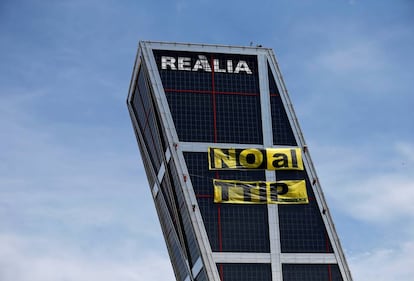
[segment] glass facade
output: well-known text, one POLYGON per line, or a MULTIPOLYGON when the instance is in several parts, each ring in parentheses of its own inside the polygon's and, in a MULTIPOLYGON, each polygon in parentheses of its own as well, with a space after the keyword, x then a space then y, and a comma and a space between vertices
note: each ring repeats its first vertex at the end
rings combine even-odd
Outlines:
POLYGON ((156 205, 161 224, 166 240, 176 276, 178 280, 183 280, 191 274, 191 268, 200 256, 200 252, 186 206, 184 196, 179 184, 177 181, 178 177, 173 160, 167 164, 164 153, 167 147, 166 142, 165 132, 160 120, 151 84, 148 79, 146 67, 142 65, 139 70, 133 98, 131 101, 131 108, 137 121, 134 127, 136 133, 141 132, 143 137, 139 141, 141 152, 146 169, 150 186, 157 185, 159 191, 157 196, 154 200, 156 205), (167 168, 162 181, 158 181, 156 176, 162 165, 167 168), (149 153, 147 158, 143 152, 149 153))
POLYGON ((158 131, 161 126, 156 110, 157 107, 154 104, 154 97, 150 87, 145 66, 142 66, 139 71, 133 101, 132 99, 131 107, 137 120, 137 126, 139 127, 134 129, 141 131, 144 138, 143 144, 150 157, 149 157, 153 170, 156 171, 160 168, 163 156, 163 152, 165 148, 165 141, 161 136, 159 131, 158 131))
POLYGON ((296 146, 297 144, 293 131, 291 126, 283 103, 281 98, 280 93, 273 75, 270 66, 268 66, 268 71, 269 89, 271 110, 272 128, 273 145, 285 145, 296 146))
POLYGON ((252 206, 242 205, 233 205, 217 204, 213 202, 213 195, 212 182, 214 178, 227 179, 232 179, 237 178, 241 180, 264 180, 264 171, 249 172, 243 171, 209 171, 208 166, 207 153, 193 152, 184 153, 194 190, 211 246, 213 251, 222 252, 270 252, 267 207, 264 205, 256 205, 252 206))
POLYGON ((244 264, 239 264, 228 263, 224 264, 217 264, 217 267, 220 273, 220 279, 228 281, 271 281, 272 279, 271 272, 271 268, 270 264, 257 263, 251 264, 250 263, 244 264))
POLYGON ((277 173, 277 180, 298 179, 307 179, 306 182, 307 192, 309 200, 309 204, 293 205, 279 205, 279 223, 281 247, 281 251, 287 253, 332 253, 332 249, 325 226, 322 219, 322 216, 315 198, 314 192, 308 179, 306 171, 285 171, 277 173))
POLYGON ((334 264, 282 264, 283 272, 283 280, 286 281, 330 281, 334 280, 341 281, 343 280, 341 274, 339 270, 338 265, 334 264))
POLYGON ((271 144, 275 147, 303 147, 300 130, 294 123, 295 116, 287 95, 283 90, 272 52, 267 49, 169 43, 141 42, 127 103, 163 232, 177 280, 254 281, 278 280, 291 281, 352 281, 351 277, 336 237, 335 230, 326 223, 331 219, 326 213, 323 196, 314 181, 314 171, 307 154, 303 150, 305 166, 303 171, 227 170, 209 170, 208 147, 212 146, 230 148, 246 147, 263 149, 265 144, 271 144), (265 204, 230 204, 214 203, 213 179, 248 181, 291 180, 305 180, 309 204, 278 205, 271 207, 265 204), (283 263, 287 259, 295 263, 283 263))
POLYGON ((261 112, 257 65, 257 57, 249 56, 215 54, 163 51, 155 50, 154 55, 172 116, 180 141, 191 142, 243 143, 262 144, 261 112), (192 61, 197 61, 201 55, 210 66, 210 71, 174 71, 167 67, 162 69, 162 56, 176 58, 188 58, 192 61), (248 64, 252 74, 242 73, 235 74, 216 71, 214 61, 218 62, 218 69, 223 69, 223 63, 230 61, 234 64, 242 59, 248 64))

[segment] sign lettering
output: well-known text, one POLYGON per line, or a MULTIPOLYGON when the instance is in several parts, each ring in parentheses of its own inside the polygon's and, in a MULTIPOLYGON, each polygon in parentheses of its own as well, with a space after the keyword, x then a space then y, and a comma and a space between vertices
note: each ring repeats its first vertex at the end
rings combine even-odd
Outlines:
POLYGON ((304 204, 308 203, 308 199, 305 180, 288 180, 272 182, 254 181, 220 180, 215 179, 213 182, 214 186, 214 202, 217 203, 252 204, 304 204))
POLYGON ((189 57, 183 57, 161 56, 161 69, 164 70, 170 69, 168 70, 191 71, 196 72, 201 71, 208 72, 212 72, 212 67, 213 65, 214 72, 219 73, 232 73, 236 74, 240 73, 253 74, 248 64, 245 60, 240 60, 238 61, 228 60, 212 59, 212 66, 211 65, 208 59, 205 55, 198 55, 198 59, 195 60, 189 57))
POLYGON ((255 169, 278 170, 303 170, 302 154, 300 148, 277 148, 257 149, 253 148, 245 149, 239 149, 231 148, 227 149, 221 148, 212 148, 210 147, 208 151, 209 155, 209 170, 228 169, 255 169))

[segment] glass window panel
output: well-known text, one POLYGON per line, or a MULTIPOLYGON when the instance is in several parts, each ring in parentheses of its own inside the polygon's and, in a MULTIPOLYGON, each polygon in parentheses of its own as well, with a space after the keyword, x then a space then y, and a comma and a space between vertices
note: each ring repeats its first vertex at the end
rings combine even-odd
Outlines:
POLYGON ((154 106, 152 103, 153 99, 151 90, 147 82, 146 71, 144 65, 141 66, 138 76, 137 85, 134 93, 133 94, 132 101, 133 110, 144 139, 144 143, 148 150, 150 157, 150 161, 152 164, 155 171, 159 169, 163 156, 162 157, 163 146, 161 143, 161 137, 157 129, 162 127, 155 115, 154 106))
POLYGON ((200 93, 176 92, 168 92, 167 90, 166 94, 177 133, 181 141, 208 142, 214 142, 214 119, 212 107, 212 97, 210 94, 200 93))
POLYGON ((280 94, 274 78, 270 67, 268 67, 269 85, 270 96, 271 108, 272 121, 273 137, 273 143, 276 145, 288 145, 295 146, 297 145, 287 114, 280 96, 280 94))
POLYGON ((231 263, 220 263, 222 264, 217 264, 217 266, 221 280, 226 281, 272 281, 271 270, 271 265, 269 264, 257 263, 253 264, 245 263, 241 264, 231 263))
POLYGON ((257 66, 257 57, 244 55, 182 52, 154 50, 154 54, 177 133, 180 141, 240 143, 263 143, 262 138, 260 99, 257 66), (194 65, 201 55, 208 65, 208 71, 201 70, 191 71, 194 65), (191 70, 179 70, 179 58, 185 58, 186 64, 184 68, 191 70), (162 57, 168 57, 169 63, 164 70, 162 66, 162 57))
POLYGON ((306 184, 309 200, 309 204, 289 205, 279 205, 279 223, 281 246, 282 252, 290 252, 297 253, 301 252, 310 253, 330 253, 333 251, 326 230, 321 213, 317 204, 311 184, 308 180, 308 177, 306 171, 278 171, 276 174, 278 180, 285 180, 306 179, 306 184))
POLYGON ((228 179, 251 180, 264 180, 265 176, 263 171, 209 171, 208 166, 207 153, 186 152, 184 154, 191 181, 195 192, 209 239, 213 251, 244 252, 270 252, 269 241, 267 205, 248 205, 226 204, 218 204, 214 203, 213 192, 213 178, 228 179))
POLYGON ((180 183, 178 179, 178 175, 175 169, 174 161, 172 159, 168 165, 169 176, 168 177, 172 182, 173 189, 175 193, 177 199, 177 203, 180 213, 185 235, 187 251, 189 252, 191 267, 195 263, 200 255, 200 251, 195 235, 192 223, 189 215, 187 206, 184 197, 180 183))
POLYGON ((185 277, 190 274, 186 264, 185 256, 183 254, 183 250, 175 233, 173 225, 171 221, 168 210, 164 201, 161 196, 157 196, 155 201, 159 215, 160 222, 164 232, 164 236, 166 240, 168 247, 170 257, 177 280, 184 280, 185 277))
POLYGON ((217 125, 216 123, 217 137, 217 142, 230 143, 254 143, 259 144, 263 143, 263 138, 261 120, 260 100, 259 95, 252 96, 246 95, 247 96, 230 94, 228 95, 216 95, 216 107, 217 111, 216 115, 217 125))
POLYGON ((205 269, 203 268, 200 272, 195 279, 197 281, 208 281, 207 275, 205 269))
POLYGON ((282 264, 283 280, 286 281, 305 281, 303 280, 310 281, 343 281, 339 268, 337 264, 282 264))

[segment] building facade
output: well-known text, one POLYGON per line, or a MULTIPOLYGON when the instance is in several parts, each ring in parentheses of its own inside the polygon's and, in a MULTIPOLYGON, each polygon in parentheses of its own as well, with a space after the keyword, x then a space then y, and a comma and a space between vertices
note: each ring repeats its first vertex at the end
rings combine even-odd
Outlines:
MULTIPOLYGON (((144 165, 177 281, 197 280, 245 281, 351 281, 352 277, 347 264, 306 145, 272 50, 260 47, 243 47, 153 42, 140 42, 130 86, 127 103, 144 165), (238 189, 234 182, 245 183, 293 182, 302 181, 307 194, 306 203, 275 203, 251 199, 264 190, 246 195, 246 189, 242 187, 238 189), (242 192, 240 204, 217 201, 215 181, 230 180, 234 188, 242 192), (281 151, 286 148, 291 150, 299 148, 301 169, 290 169, 288 163, 298 162, 296 155, 273 154, 269 156, 267 149, 281 151), (212 167, 216 160, 209 152, 213 147, 224 153, 220 157, 223 169, 212 167), (245 166, 230 167, 236 162, 245 166)), ((237 192, 227 191, 221 198, 237 197, 237 192)), ((281 192, 278 188, 276 198, 281 192)))

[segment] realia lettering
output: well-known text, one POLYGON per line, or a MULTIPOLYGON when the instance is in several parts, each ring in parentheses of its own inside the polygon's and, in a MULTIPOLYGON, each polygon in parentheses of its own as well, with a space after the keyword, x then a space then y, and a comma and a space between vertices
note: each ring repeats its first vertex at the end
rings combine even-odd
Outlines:
POLYGON ((213 70, 217 73, 232 73, 237 74, 241 73, 252 74, 252 72, 249 66, 245 60, 240 60, 236 63, 232 60, 227 60, 213 59, 211 67, 211 63, 205 55, 198 55, 198 59, 195 60, 189 57, 183 57, 161 56, 161 69, 165 70, 182 71, 188 71, 199 72, 197 71, 212 72, 213 70))

